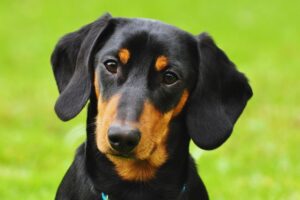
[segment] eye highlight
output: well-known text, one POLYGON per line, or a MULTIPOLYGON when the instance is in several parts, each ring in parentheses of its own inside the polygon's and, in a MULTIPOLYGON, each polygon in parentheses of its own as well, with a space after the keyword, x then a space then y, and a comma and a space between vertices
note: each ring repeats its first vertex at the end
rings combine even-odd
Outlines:
POLYGON ((166 85, 171 85, 177 82, 179 78, 178 77, 174 72, 168 72, 170 71, 166 72, 163 74, 162 82, 166 85))
POLYGON ((111 59, 104 62, 105 69, 106 68, 110 73, 114 74, 117 73, 118 65, 118 63, 114 60, 111 59))

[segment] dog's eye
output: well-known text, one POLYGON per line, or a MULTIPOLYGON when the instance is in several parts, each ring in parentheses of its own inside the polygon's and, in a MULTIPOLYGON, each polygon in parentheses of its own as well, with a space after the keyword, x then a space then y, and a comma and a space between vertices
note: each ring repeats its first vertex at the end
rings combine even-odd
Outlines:
POLYGON ((164 72, 163 79, 163 83, 167 85, 170 85, 175 83, 176 81, 177 83, 178 77, 175 73, 171 72, 166 72, 165 74, 164 72))
POLYGON ((114 74, 115 73, 117 73, 118 65, 116 61, 112 60, 108 60, 104 62, 105 68, 110 72, 114 74))

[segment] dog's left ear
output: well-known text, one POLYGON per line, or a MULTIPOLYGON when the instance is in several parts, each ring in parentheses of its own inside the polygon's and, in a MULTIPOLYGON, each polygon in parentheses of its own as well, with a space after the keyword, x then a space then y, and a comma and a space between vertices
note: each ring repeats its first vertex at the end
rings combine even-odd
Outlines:
POLYGON ((187 113, 186 120, 187 128, 191 138, 199 147, 207 150, 216 148, 223 144, 231 134, 234 125, 246 105, 247 102, 252 95, 252 91, 245 76, 242 73, 238 72, 234 65, 228 58, 222 50, 217 47, 211 37, 204 33, 198 36, 198 45, 200 61, 198 72, 198 79, 195 87, 187 104, 187 113))
POLYGON ((78 114, 82 109, 84 107, 90 96, 91 88, 91 80, 90 67, 93 53, 97 44, 101 39, 104 31, 108 24, 111 17, 109 14, 105 14, 99 19, 92 23, 85 26, 79 30, 68 34, 61 39, 56 46, 52 54, 51 61, 54 74, 60 94, 55 106, 55 110, 59 118, 64 121, 70 120, 78 114))

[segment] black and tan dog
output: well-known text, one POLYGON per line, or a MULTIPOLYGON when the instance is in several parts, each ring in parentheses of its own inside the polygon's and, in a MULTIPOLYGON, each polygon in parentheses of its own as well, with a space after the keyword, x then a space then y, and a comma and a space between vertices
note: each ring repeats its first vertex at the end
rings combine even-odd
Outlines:
POLYGON ((224 143, 231 133, 234 125, 253 93, 245 76, 236 69, 234 65, 206 33, 196 37, 175 27, 154 20, 140 19, 114 18, 107 14, 99 19, 75 32, 66 35, 59 41, 52 55, 52 66, 60 94, 55 107, 56 114, 64 121, 70 120, 80 112, 88 101, 87 130, 87 141, 79 147, 73 163, 63 179, 56 196, 57 200, 164 200, 193 200, 208 199, 207 191, 198 174, 194 163, 189 153, 189 143, 191 138, 201 149, 214 149, 224 143))

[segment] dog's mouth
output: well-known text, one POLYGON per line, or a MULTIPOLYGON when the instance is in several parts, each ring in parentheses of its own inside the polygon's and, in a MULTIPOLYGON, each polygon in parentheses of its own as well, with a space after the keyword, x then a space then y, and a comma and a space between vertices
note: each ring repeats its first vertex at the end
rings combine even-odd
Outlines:
POLYGON ((125 162, 125 160, 138 161, 145 161, 149 159, 155 151, 157 149, 156 146, 154 146, 151 148, 147 150, 149 151, 145 152, 139 152, 135 151, 128 153, 121 153, 116 151, 112 149, 109 150, 106 154, 107 156, 112 157, 118 159, 124 159, 125 162))
POLYGON ((114 166, 117 173, 122 179, 132 181, 141 181, 150 180, 155 177, 156 172, 159 167, 167 160, 167 155, 166 150, 164 145, 159 145, 149 141, 144 141, 138 145, 132 152, 128 153, 122 153, 117 151, 110 147, 105 151, 103 152, 107 158, 111 161, 114 166))
POLYGON ((133 154, 132 153, 126 154, 117 153, 113 152, 114 153, 108 153, 106 154, 117 158, 124 159, 136 160, 136 156, 133 154))

